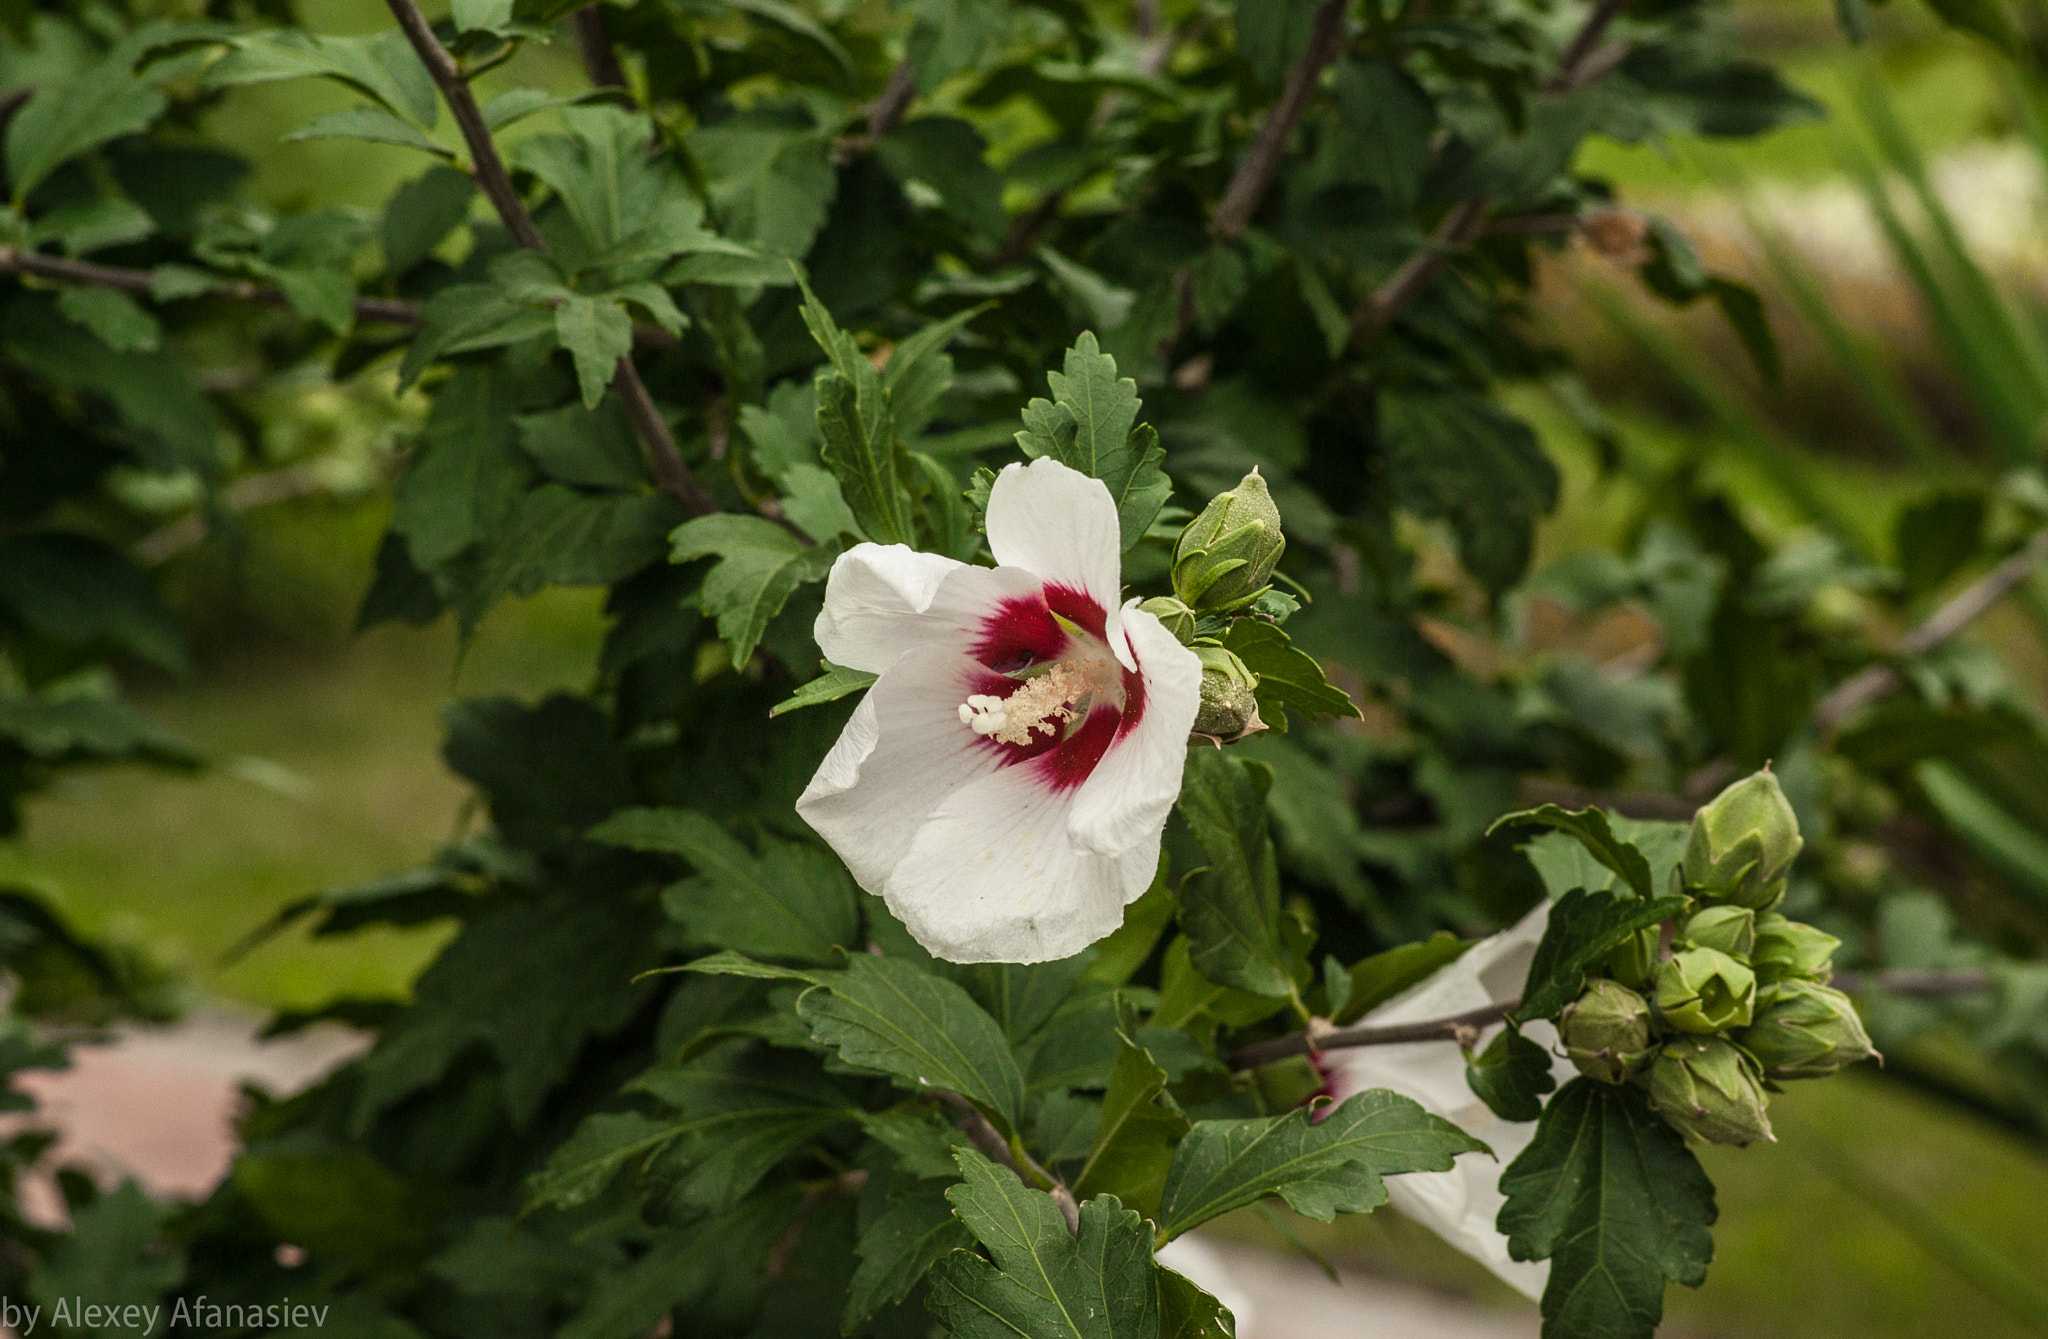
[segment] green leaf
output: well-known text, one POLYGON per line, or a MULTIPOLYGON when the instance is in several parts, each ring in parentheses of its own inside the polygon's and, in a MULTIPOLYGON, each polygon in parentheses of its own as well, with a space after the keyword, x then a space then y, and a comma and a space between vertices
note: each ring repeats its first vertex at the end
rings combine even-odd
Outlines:
POLYGON ((554 310, 555 333, 560 346, 572 353, 585 409, 593 409, 602 400, 617 373, 620 360, 631 353, 633 340, 631 319, 618 303, 579 295, 566 298, 554 310))
POLYGON ((818 975, 822 989, 805 993, 797 1008, 818 1042, 835 1048, 847 1063, 891 1074, 901 1086, 917 1091, 942 1090, 956 1092, 978 1105, 1005 1135, 1016 1131, 1023 1107, 1023 1079, 999 1025, 956 983, 931 974, 902 959, 855 954, 843 972, 818 975))
POLYGON ((1141 404, 1134 380, 1118 377, 1115 359, 1101 352, 1094 333, 1083 331, 1065 357, 1064 370, 1047 375, 1054 399, 1035 398, 1023 409, 1024 428, 1015 438, 1027 457, 1050 456, 1105 483, 1117 505, 1123 546, 1127 551, 1143 537, 1173 489, 1163 470, 1164 453, 1150 427, 1134 427, 1141 404))
POLYGON ((956 117, 928 116, 903 122, 875 145, 883 163, 899 181, 921 181, 938 195, 946 212, 965 224, 986 243, 1000 242, 1009 224, 1001 201, 1003 178, 986 161, 987 143, 971 123, 956 117))
POLYGON ((565 107, 561 116, 569 134, 536 136, 519 143, 513 162, 546 182, 556 193, 592 251, 589 265, 619 265, 663 259, 686 250, 733 247, 703 228, 704 210, 670 160, 649 152, 654 130, 645 115, 617 106, 565 107))
POLYGON ((446 166, 433 168, 399 187, 387 205, 382 224, 382 240, 387 273, 399 276, 421 261, 466 218, 476 192, 472 178, 460 170, 446 166))
POLYGON ((1208 980, 1259 995, 1286 998, 1295 988, 1294 965, 1281 937, 1278 865, 1270 838, 1263 792, 1270 773, 1259 765, 1243 763, 1219 750, 1195 749, 1188 754, 1179 809, 1210 863, 1188 874, 1182 883, 1179 922, 1189 938, 1191 964, 1208 980))
POLYGON ((1708 291, 1749 355, 1759 374, 1767 385, 1776 387, 1782 382, 1783 358, 1762 298, 1756 290, 1749 285, 1717 275, 1709 281, 1708 291))
POLYGON ((453 151, 400 117, 378 108, 360 107, 325 114, 283 136, 286 143, 340 138, 390 144, 417 149, 452 162, 455 156, 453 151))
POLYGON ((1112 1194, 1148 1217, 1155 1216, 1175 1150, 1192 1125, 1166 1090, 1168 1076, 1145 1049, 1118 1034, 1118 1053, 1087 1159, 1074 1184, 1074 1194, 1083 1201, 1099 1194, 1112 1194))
MULTIPOLYGON (((153 1308, 186 1275, 183 1254, 161 1242, 158 1234, 171 1210, 153 1203, 136 1182, 128 1181, 73 1212, 70 1230, 55 1237, 53 1250, 26 1280, 28 1293, 48 1308, 65 1301, 76 1318, 79 1297, 108 1308, 153 1308)), ((17 1304, 16 1313, 29 1310, 17 1304)))
POLYGON ((413 560, 429 572, 501 529, 524 495, 533 475, 531 467, 514 446, 511 387, 498 369, 481 366, 461 367, 439 390, 418 445, 396 489, 391 525, 394 532, 404 537, 413 560))
POLYGON ((773 1167, 812 1145, 834 1126, 853 1120, 858 1112, 821 1071, 818 1058, 798 1051, 758 1049, 744 1042, 726 1045, 679 1065, 656 1065, 628 1084, 624 1092, 649 1094, 673 1107, 675 1139, 651 1170, 665 1180, 680 1173, 670 1197, 678 1205, 720 1214, 737 1207, 773 1167))
POLYGON ((436 94, 432 79, 405 37, 396 29, 361 37, 323 36, 284 26, 236 38, 233 52, 209 68, 202 83, 210 88, 310 77, 331 77, 378 101, 383 107, 424 131, 433 129, 437 116, 436 94))
POLYGON ((184 637, 176 617, 164 606, 132 559, 110 546, 86 536, 59 532, 31 532, 0 536, 0 606, 9 610, 20 623, 53 640, 79 647, 112 646, 177 674, 190 669, 184 637))
POLYGON ((893 1076, 899 1086, 917 1092, 950 1091, 970 1099, 1004 1134, 1015 1132, 1024 1102, 1024 1080, 1000 1026, 958 983, 927 972, 906 959, 853 954, 842 971, 776 967, 727 950, 689 963, 685 970, 701 973, 803 981, 818 987, 802 995, 797 1010, 817 1042, 835 1049, 847 1064, 893 1076))
POLYGON ((475 581, 457 604, 466 626, 472 629, 498 598, 508 593, 527 597, 547 585, 610 585, 660 561, 665 541, 683 510, 673 498, 660 494, 593 496, 550 482, 523 494, 498 531, 490 536, 480 556, 475 581))
POLYGON ((1713 1255, 1710 1227, 1717 1217, 1712 1184, 1684 1142, 1651 1108, 1640 1089, 1579 1078, 1567 1084, 1544 1111, 1531 1144, 1503 1171, 1499 1187, 1507 1198, 1498 1218, 1512 1259, 1551 1259, 1551 1274, 1542 1299, 1545 1336, 1576 1339, 1650 1339, 1661 1317, 1665 1280, 1698 1287, 1713 1255))
POLYGON ((643 1164, 673 1143, 681 1133, 674 1121, 634 1111, 592 1113, 552 1152, 544 1168, 532 1176, 527 1185, 527 1206, 572 1209, 594 1200, 626 1168, 643 1164))
POLYGON ((1615 834, 1604 811, 1591 807, 1580 811, 1569 811, 1552 803, 1533 809, 1511 813, 1495 821, 1488 830, 1488 835, 1505 827, 1542 827, 1565 833, 1574 838, 1603 866, 1621 876, 1637 897, 1650 898, 1655 892, 1650 865, 1638 847, 1615 834))
POLYGON ((1437 931, 1424 941, 1402 945, 1364 959, 1349 969, 1350 995, 1345 1005, 1330 1016, 1334 1024, 1345 1026, 1461 957, 1473 944, 1446 931, 1437 931))
POLYGON ((1446 519, 1457 534, 1464 566, 1490 590, 1498 592, 1513 584, 1527 567, 1536 519, 1556 505, 1559 474, 1527 426, 1482 396, 1466 392, 1389 390, 1379 396, 1380 435, 1394 492, 1400 504, 1424 516, 1446 519))
POLYGON ((806 255, 824 222, 838 182, 832 159, 832 135, 816 129, 793 129, 784 124, 762 124, 742 116, 711 126, 699 126, 688 135, 688 147, 707 175, 712 204, 725 235, 749 243, 774 256, 793 259, 806 255))
POLYGON ((942 1258, 973 1243, 970 1234, 954 1213, 943 1186, 921 1181, 891 1196, 887 1208, 860 1237, 857 1249, 861 1259, 849 1288, 842 1324, 846 1332, 854 1332, 879 1309, 902 1301, 942 1258))
POLYGON ((1384 1090, 1369 1090, 1316 1114, 1305 1108, 1272 1118, 1196 1122, 1175 1153, 1160 1207, 1160 1238, 1166 1241, 1222 1214, 1276 1194, 1299 1214, 1329 1222, 1337 1212, 1368 1212, 1386 1201, 1382 1176, 1415 1171, 1447 1171, 1458 1154, 1485 1150, 1486 1146, 1409 1099, 1384 1090))
POLYGON ((879 676, 870 672, 847 669, 826 662, 823 674, 799 687, 792 695, 770 710, 771 717, 837 700, 871 686, 879 676))
POLYGON ((753 956, 810 963, 829 962, 836 947, 860 947, 859 920, 853 887, 841 865, 822 850, 765 836, 758 857, 706 815, 686 810, 637 808, 621 811, 590 832, 591 840, 682 856, 698 869, 698 876, 671 886, 662 899, 670 918, 681 925, 690 944, 734 949, 753 956))
POLYGON ((947 1192, 961 1221, 989 1251, 994 1264, 963 1250, 952 1253, 933 1271, 927 1305, 934 1318, 959 1339, 1158 1339, 1159 1309, 1150 1238, 1143 1219, 1106 1195, 1081 1204, 1079 1232, 1072 1234, 1050 1196, 1024 1187, 1015 1175, 972 1150, 961 1150, 957 1156, 964 1181, 947 1192))
POLYGON ((1404 70, 1389 61, 1347 60, 1337 66, 1331 84, 1338 103, 1340 131, 1317 166, 1336 180, 1358 180, 1378 191, 1387 200, 1405 209, 1413 203, 1430 159, 1430 138, 1436 123, 1436 111, 1428 96, 1404 70))
POLYGON ((1580 994, 1587 970, 1631 936, 1683 911, 1691 902, 1687 897, 1672 896, 1648 900, 1574 890, 1554 903, 1545 932, 1530 965, 1522 999, 1513 1016, 1522 1022, 1555 1017, 1580 994))
POLYGON ((399 368, 400 390, 410 386, 431 365, 445 356, 497 347, 556 332, 556 314, 547 307, 511 296, 495 284, 457 284, 441 289, 422 306, 420 326, 399 368))
POLYGON ((450 15, 459 31, 477 31, 498 32, 513 21, 514 0, 451 0, 450 15))
POLYGON ((67 318, 88 329, 115 352, 154 352, 161 345, 162 329, 155 317, 123 291, 101 288, 77 287, 60 290, 56 297, 56 308, 67 318))
POLYGON ((1302 55, 1308 44, 1315 14, 1322 0, 1238 0, 1232 5, 1238 52, 1270 90, 1279 91, 1290 66, 1302 55))
POLYGON ((1235 1319, 1219 1300, 1207 1293, 1198 1285, 1167 1266, 1157 1265, 1157 1276, 1161 1305, 1159 1339, 1232 1339, 1235 1334, 1235 1319))
POLYGON ((1360 718, 1359 709, 1341 689, 1329 684, 1318 661, 1293 646, 1285 630, 1257 618, 1240 618, 1232 623, 1222 642, 1259 678, 1255 691, 1261 718, 1268 726, 1285 730, 1287 708, 1308 717, 1360 718))
POLYGON ((34 188, 64 162, 113 139, 145 130, 168 105, 165 96, 130 72, 128 61, 117 53, 79 75, 46 83, 6 123, 5 161, 17 211, 34 188))
POLYGON ((1509 1121, 1526 1122, 1536 1120, 1542 1112, 1542 1097, 1556 1087, 1548 1051, 1512 1027, 1505 1028, 1481 1054, 1467 1059, 1467 1084, 1497 1116, 1509 1121))
POLYGON ((692 519, 672 532, 672 559, 680 563, 715 555, 720 560, 705 577, 697 598, 700 609, 717 619, 720 635, 727 641, 735 668, 746 664, 767 625, 799 585, 824 578, 838 552, 836 545, 806 545, 785 529, 757 516, 716 515, 692 519))
POLYGON ((549 412, 522 416, 516 420, 520 449, 549 477, 565 483, 618 490, 636 490, 648 483, 638 441, 622 407, 615 397, 609 397, 592 410, 575 401, 549 412))
POLYGON ((914 536, 910 498, 906 485, 903 454, 897 449, 895 421, 888 389, 868 360, 800 276, 804 321, 835 370, 820 373, 815 382, 816 403, 815 420, 821 442, 821 458, 839 481, 847 505, 867 536, 878 543, 909 543, 914 536))

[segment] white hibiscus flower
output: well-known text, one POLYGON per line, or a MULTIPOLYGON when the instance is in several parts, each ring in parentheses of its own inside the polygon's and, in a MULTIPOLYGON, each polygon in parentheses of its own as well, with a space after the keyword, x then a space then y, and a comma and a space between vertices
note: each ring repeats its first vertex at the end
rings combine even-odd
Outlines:
POLYGON ((1164 823, 1179 792, 1188 736, 1198 708, 1201 668, 1197 657, 1134 601, 1120 607, 1120 542, 1116 507, 1105 485, 1049 458, 1005 468, 992 487, 985 525, 997 568, 976 567, 900 545, 860 544, 836 561, 815 635, 827 661, 880 675, 797 804, 798 813, 833 846, 865 889, 880 895, 926 949, 953 962, 1039 962, 1067 957, 1114 930, 1154 877, 1164 823))
MULTIPOLYGON (((1469 1088, 1463 1054, 1454 1041, 1433 1041, 1328 1051, 1320 1058, 1337 1102, 1361 1091, 1380 1087, 1406 1096, 1490 1145, 1498 1161, 1479 1155, 1460 1157, 1450 1171, 1411 1173, 1387 1177, 1389 1204, 1476 1259, 1528 1297, 1539 1298, 1549 1273, 1549 1263, 1513 1261, 1495 1221, 1505 1199, 1497 1186, 1501 1172, 1532 1141, 1537 1125, 1499 1119, 1469 1088)), ((1547 925, 1550 904, 1546 901, 1513 927, 1483 941, 1409 991, 1364 1015, 1359 1024, 1388 1025, 1444 1018, 1515 999, 1521 992, 1531 959, 1547 925)), ((1538 1020, 1523 1027, 1523 1034, 1553 1054, 1553 1075, 1561 1086, 1577 1073, 1560 1054, 1553 1025, 1538 1020)), ((1482 1048, 1500 1030, 1498 1025, 1481 1034, 1482 1048)))

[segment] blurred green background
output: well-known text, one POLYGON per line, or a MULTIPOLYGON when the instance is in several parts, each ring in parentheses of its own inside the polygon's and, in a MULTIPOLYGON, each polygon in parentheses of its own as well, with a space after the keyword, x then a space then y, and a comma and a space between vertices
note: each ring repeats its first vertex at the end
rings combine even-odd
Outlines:
MULTIPOLYGON (((465 792, 438 760, 440 706, 453 695, 531 695, 580 683, 603 630, 597 597, 562 592, 502 607, 464 648, 447 625, 349 633, 384 517, 379 479, 414 408, 376 386, 310 387, 280 415, 280 460, 320 456, 328 486, 248 512, 238 543, 192 548, 167 560, 172 594, 200 635, 201 669, 188 680, 136 684, 145 706, 204 750, 213 766, 190 780, 127 772, 94 773, 35 803, 22 839, 0 845, 0 876, 47 890, 86 931, 143 946, 193 981, 202 998, 253 1009, 307 1007, 338 996, 399 997, 445 937, 435 928, 318 942, 290 932, 232 959, 229 950, 290 900, 417 863, 473 820, 465 792)), ((1671 142, 1650 150, 1594 144, 1579 166, 1612 179, 1622 200, 1679 221, 1712 266, 1745 275, 1765 290, 1788 363, 1781 387, 1764 386, 1712 312, 1671 313, 1624 295, 1626 270, 1582 247, 1560 251, 1530 318, 1576 354, 1615 431, 1603 442, 1555 396, 1532 387, 1513 406, 1539 426, 1570 480, 1566 499, 1542 531, 1539 562, 1605 543, 1629 464, 1688 454, 1737 481, 1759 515, 1787 535, 1818 505, 1881 550, 1901 499, 1997 453, 1977 420, 1951 408, 1981 396, 1944 356, 1928 303, 1873 223, 1855 176, 1873 150, 1855 90, 1870 77, 1931 164, 1965 240, 2000 290, 2033 292, 2048 269, 2041 164, 1998 57, 1903 4, 1884 7, 1860 52, 1843 41, 1829 0, 1741 0, 1733 17, 1744 44, 1830 108, 1830 119, 1743 144, 1671 142), (1802 276, 1883 375, 1849 362, 1796 290, 1802 276), (1795 262, 1775 266, 1751 229, 1755 217, 1782 231, 1795 262), (1910 392, 1908 422, 1886 418, 1883 385, 1910 392)), ((1933 1337, 2038 1334, 2048 1248, 2048 1161, 2040 1148, 1877 1077, 1857 1077, 1780 1097, 1777 1147, 1706 1155, 1722 1199, 1717 1265, 1702 1291, 1671 1293, 1671 1333, 1805 1337, 1823 1314, 1835 1333, 1933 1337)), ((351 100, 322 83, 296 82, 243 90, 223 106, 213 130, 260 164, 259 188, 281 206, 318 191, 328 203, 376 203, 415 166, 402 151, 342 140, 281 146, 277 132, 351 100)), ((1426 1234, 1384 1214, 1301 1231, 1327 1252, 1505 1306, 1523 1303, 1426 1234)), ((2008 609, 1984 621, 1978 634, 2048 706, 2048 663, 2038 631, 2008 609)), ((387 21, 376 0, 307 0, 301 18, 324 32, 368 32, 387 21)), ((566 52, 529 47, 500 78, 572 88, 581 79, 566 52)), ((1232 1230, 1272 1237, 1267 1220, 1244 1214, 1232 1230)))

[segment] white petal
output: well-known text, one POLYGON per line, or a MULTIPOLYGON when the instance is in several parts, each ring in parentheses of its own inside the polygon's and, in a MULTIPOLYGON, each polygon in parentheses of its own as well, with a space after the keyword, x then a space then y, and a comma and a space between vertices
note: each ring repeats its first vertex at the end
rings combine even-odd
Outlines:
POLYGON ((930 952, 953 962, 1044 962, 1068 957, 1119 927, 1125 905, 1149 887, 1157 864, 1157 843, 1113 859, 1079 848, 1069 835, 1069 813, 1079 791, 1049 791, 1032 766, 1009 766, 954 793, 933 813, 892 875, 883 894, 891 909, 930 952))
POLYGON ((863 887, 879 894, 933 812, 949 797, 999 766, 1001 753, 958 719, 958 707, 987 672, 958 653, 928 647, 914 649, 894 661, 871 689, 796 805, 798 813, 834 848, 863 887))
POLYGON ((1149 837, 1155 844, 1180 790, 1189 734, 1199 708, 1201 665, 1195 653, 1184 646, 1152 615, 1137 609, 1135 600, 1123 612, 1121 635, 1129 641, 1145 691, 1144 711, 1136 727, 1114 742, 1079 790, 1069 823, 1074 839, 1083 848, 1106 855, 1121 855, 1149 837))
POLYGON ((813 634, 825 658, 835 664, 877 674, 887 669, 904 650, 924 639, 913 616, 926 612, 945 577, 965 565, 943 555, 920 552, 903 545, 860 544, 837 558, 828 578, 824 606, 816 621, 813 634))
POLYGON ((966 654, 982 638, 985 619, 1006 599, 1039 599, 1043 583, 1018 567, 993 569, 966 565, 940 555, 917 552, 900 545, 861 544, 838 559, 828 580, 825 603, 813 631, 824 657, 835 664, 878 674, 906 652, 919 646, 966 654))
POLYGON ((1105 485, 1049 457, 1041 457, 1028 465, 1010 464, 999 474, 991 490, 985 523, 991 551, 999 565, 1023 568, 1048 582, 1088 594, 1105 610, 1112 648, 1122 645, 1115 632, 1121 595, 1120 576, 1121 539, 1116 506, 1105 485))
MULTIPOLYGON (((1495 1222, 1504 1198, 1498 1190, 1499 1173, 1533 1138, 1536 1123, 1504 1122, 1469 1089, 1462 1052, 1449 1041, 1331 1051, 1325 1058, 1334 1068, 1333 1087, 1340 1098, 1365 1089, 1385 1088, 1406 1096, 1489 1144, 1497 1159, 1467 1154, 1449 1172, 1400 1174, 1386 1179, 1391 1203, 1488 1267, 1502 1279, 1533 1298, 1540 1295, 1548 1274, 1548 1263, 1512 1261, 1495 1222)), ((1513 999, 1521 991, 1530 958, 1546 927, 1550 906, 1546 901, 1512 928, 1483 941, 1423 982, 1359 1020, 1381 1025, 1445 1017, 1513 999)), ((1553 1073, 1561 1084, 1576 1071, 1556 1051, 1557 1034, 1550 1024, 1536 1021, 1524 1028, 1524 1035, 1553 1053, 1553 1073)), ((1497 1028, 1481 1037, 1482 1046, 1497 1028)))

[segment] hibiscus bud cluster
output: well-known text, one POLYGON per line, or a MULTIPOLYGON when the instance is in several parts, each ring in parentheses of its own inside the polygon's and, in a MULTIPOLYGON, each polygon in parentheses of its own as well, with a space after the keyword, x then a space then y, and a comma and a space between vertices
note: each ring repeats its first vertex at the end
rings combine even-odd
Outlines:
POLYGON ((1563 1011, 1558 1024, 1565 1053, 1582 1074, 1602 1082, 1639 1084, 1668 1123, 1686 1137, 1713 1143, 1741 1145, 1773 1138, 1766 1107, 1772 1083, 1824 1076, 1876 1053, 1851 1001, 1827 985, 1839 939, 1776 912, 1802 841, 1793 810, 1767 768, 1733 785, 1696 814, 1674 881, 1692 903, 1669 924, 1640 932, 1610 951, 1592 971, 1584 993, 1563 1011))

